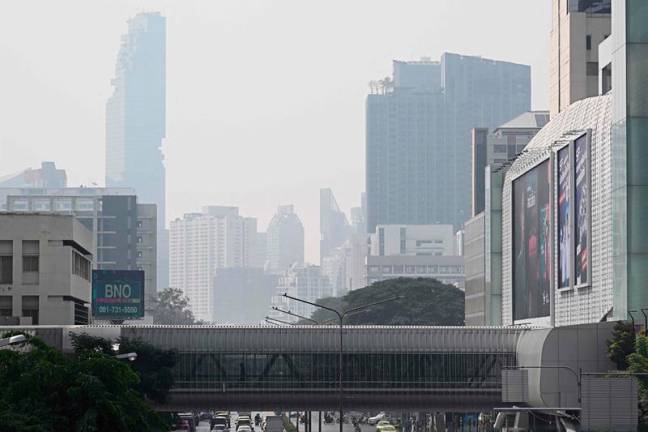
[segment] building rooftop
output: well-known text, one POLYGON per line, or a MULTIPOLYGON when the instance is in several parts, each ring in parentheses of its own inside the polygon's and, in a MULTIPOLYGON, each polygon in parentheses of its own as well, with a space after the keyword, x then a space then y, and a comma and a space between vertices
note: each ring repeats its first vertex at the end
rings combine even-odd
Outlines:
POLYGON ((506 123, 505 123, 494 130, 496 132, 502 129, 540 129, 546 125, 549 121, 550 116, 549 111, 528 111, 518 116, 506 123))

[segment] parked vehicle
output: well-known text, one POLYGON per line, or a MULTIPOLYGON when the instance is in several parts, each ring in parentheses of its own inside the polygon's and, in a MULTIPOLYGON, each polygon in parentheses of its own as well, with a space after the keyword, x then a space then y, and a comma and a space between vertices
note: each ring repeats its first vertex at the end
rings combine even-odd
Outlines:
POLYGON ((376 415, 368 418, 366 422, 370 425, 374 425, 378 423, 380 421, 384 419, 385 419, 386 415, 385 412, 381 412, 376 415))

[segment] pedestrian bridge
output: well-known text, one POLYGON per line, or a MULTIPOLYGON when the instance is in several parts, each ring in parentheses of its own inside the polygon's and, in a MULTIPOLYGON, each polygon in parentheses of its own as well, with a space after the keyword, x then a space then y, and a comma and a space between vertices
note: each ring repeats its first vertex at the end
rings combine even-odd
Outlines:
MULTIPOLYGON (((338 326, 293 326, 287 327, 265 326, 122 326, 39 327, 36 334, 64 350, 71 349, 69 333, 83 333, 110 338, 124 337, 142 340, 160 348, 177 350, 180 359, 174 370, 175 383, 167 403, 159 409, 177 410, 203 408, 306 409, 321 410, 337 408, 339 399, 339 358, 340 334, 338 326)), ((475 410, 501 406, 501 368, 516 365, 516 348, 521 335, 533 330, 521 327, 443 327, 345 326, 343 333, 343 395, 345 409, 396 408, 400 407, 475 410)))

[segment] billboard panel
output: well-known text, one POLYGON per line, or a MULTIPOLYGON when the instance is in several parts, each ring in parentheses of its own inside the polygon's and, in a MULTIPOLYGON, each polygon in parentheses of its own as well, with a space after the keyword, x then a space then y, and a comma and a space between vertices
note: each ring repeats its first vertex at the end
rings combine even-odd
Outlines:
POLYGON ((513 183, 513 302, 514 306, 513 311, 515 320, 544 317, 549 316, 550 312, 551 266, 552 261, 551 252, 551 179, 550 164, 547 160, 516 179, 513 183))
POLYGON ((144 294, 145 290, 144 281, 144 271, 124 270, 93 270, 92 283, 92 310, 94 319, 124 320, 129 319, 135 319, 144 317, 144 294))
POLYGON ((571 235, 572 229, 570 221, 571 187, 571 176, 570 147, 568 146, 558 151, 557 157, 558 175, 558 219, 557 223, 558 239, 558 288, 565 288, 570 287, 571 283, 571 260, 572 256, 571 249, 571 235))
POLYGON ((591 208, 590 203, 589 162, 589 152, 587 139, 587 135, 583 135, 574 141, 575 191, 574 197, 575 205, 574 211, 575 217, 575 239, 574 243, 575 249, 575 262, 574 281, 576 286, 585 286, 590 283, 589 274, 590 215, 591 208))

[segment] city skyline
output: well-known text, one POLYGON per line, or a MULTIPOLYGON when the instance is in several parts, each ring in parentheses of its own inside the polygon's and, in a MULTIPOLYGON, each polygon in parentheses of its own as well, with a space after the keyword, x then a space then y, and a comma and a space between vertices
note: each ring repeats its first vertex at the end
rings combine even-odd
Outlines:
POLYGON ((163 144, 167 171, 168 221, 208 204, 239 206, 243 213, 258 217, 260 229, 266 227, 277 205, 292 203, 305 224, 307 262, 319 262, 318 189, 332 187, 342 210, 348 213, 364 189, 364 100, 369 91, 368 82, 389 75, 391 59, 415 60, 425 56, 435 58, 446 50, 532 65, 533 109, 547 109, 547 58, 549 11, 543 1, 529 2, 499 1, 497 5, 472 4, 469 15, 457 0, 432 5, 405 4, 397 10, 375 3, 345 4, 345 15, 340 17, 341 2, 307 8, 293 1, 266 8, 246 2, 205 5, 200 14, 190 5, 174 5, 170 2, 115 2, 105 6, 72 1, 54 6, 45 2, 39 3, 43 13, 34 17, 33 6, 17 5, 0 19, 0 36, 9 43, 0 44, 0 58, 5 66, 6 82, 0 85, 6 101, 22 100, 18 105, 0 101, 0 112, 7 122, 0 134, 0 174, 10 174, 18 167, 38 166, 41 160, 52 160, 68 172, 70 185, 104 183, 104 104, 112 92, 111 83, 121 35, 127 32, 127 21, 141 11, 160 11, 168 20, 167 138, 163 144), (28 28, 18 24, 27 20, 52 37, 33 37, 28 28), (302 17, 301 22, 280 22, 289 10, 302 17), (338 32, 322 32, 322 26, 334 19, 338 24, 338 32), (508 20, 506 16, 533 16, 534 20, 508 20), (360 26, 363 30, 360 38, 347 37, 360 26), (480 28, 484 30, 480 38, 472 37, 480 28), (70 91, 62 95, 56 88, 66 88, 70 91))

